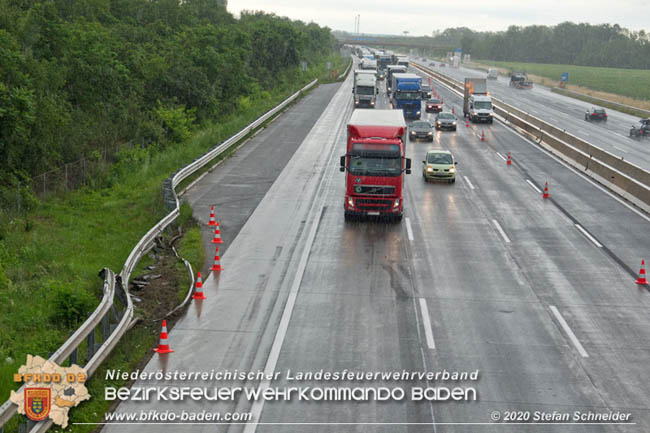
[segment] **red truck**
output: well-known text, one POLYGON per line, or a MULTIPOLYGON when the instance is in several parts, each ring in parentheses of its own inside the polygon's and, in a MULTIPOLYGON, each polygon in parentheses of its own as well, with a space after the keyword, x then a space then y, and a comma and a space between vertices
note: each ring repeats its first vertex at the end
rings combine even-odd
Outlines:
POLYGON ((357 110, 353 112, 347 127, 347 154, 340 157, 340 172, 346 172, 346 191, 344 203, 344 213, 346 220, 354 216, 385 216, 398 221, 403 217, 403 196, 404 174, 411 174, 411 159, 405 157, 405 148, 406 126, 401 109, 394 110, 357 110))

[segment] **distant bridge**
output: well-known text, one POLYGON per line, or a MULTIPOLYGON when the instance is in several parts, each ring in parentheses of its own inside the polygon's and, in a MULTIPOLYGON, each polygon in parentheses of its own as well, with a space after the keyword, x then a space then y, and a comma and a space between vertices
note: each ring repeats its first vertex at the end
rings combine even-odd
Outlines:
POLYGON ((340 44, 373 46, 376 47, 397 47, 422 48, 432 50, 442 50, 453 51, 455 47, 435 43, 431 38, 423 37, 385 37, 363 36, 357 37, 347 37, 338 39, 340 44))

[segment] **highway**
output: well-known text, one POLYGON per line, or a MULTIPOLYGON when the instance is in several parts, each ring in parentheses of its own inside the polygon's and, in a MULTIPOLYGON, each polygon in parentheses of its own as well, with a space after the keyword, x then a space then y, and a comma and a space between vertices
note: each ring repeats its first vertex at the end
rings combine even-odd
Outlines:
MULTIPOLYGON (((277 380, 217 383, 253 387, 324 386, 323 381, 290 381, 285 372, 316 371, 402 372, 479 371, 478 381, 335 382, 339 386, 400 386, 409 391, 418 386, 475 386, 478 400, 466 402, 351 402, 249 401, 243 398, 219 403, 204 401, 121 403, 116 412, 211 410, 252 412, 259 424, 150 425, 141 423, 105 426, 106 432, 411 432, 562 432, 650 432, 650 292, 634 283, 641 259, 648 256, 649 219, 500 123, 482 126, 460 124, 457 132, 435 132, 433 143, 408 141, 407 156, 413 159, 414 171, 406 178, 405 217, 400 224, 374 220, 345 222, 343 217, 344 175, 338 171, 338 157, 345 153, 345 126, 352 110, 351 75, 341 86, 321 87, 302 100, 187 193, 197 218, 204 219, 209 204, 229 205, 217 210, 228 249, 221 258, 225 271, 205 282, 206 301, 195 301, 169 334, 173 354, 153 357, 144 370, 189 371, 229 370, 283 372, 277 380), (492 419, 494 412, 504 417, 507 411, 631 413, 631 425, 505 425, 492 419), (458 162, 458 180, 455 184, 423 182, 420 162, 428 148, 451 149, 458 162), (240 193, 247 209, 237 213, 237 184, 253 183, 266 158, 279 174, 262 176, 265 186, 250 195, 240 193), (300 142, 292 156, 274 150, 284 142, 300 142), (549 181, 551 200, 542 200, 539 189, 549 181), (236 166, 238 155, 244 160, 255 157, 243 169, 236 166), (511 151, 515 164, 507 167, 503 156, 511 151)), ((182 381, 136 382, 135 386, 212 385, 216 384, 182 381)), ((447 103, 460 107, 460 99, 438 85, 447 103)), ((377 108, 389 108, 384 95, 377 108)))
MULTIPOLYGON (((488 89, 493 96, 534 116, 562 128, 576 136, 596 145, 613 154, 650 171, 650 141, 646 139, 633 139, 628 136, 630 127, 638 124, 639 118, 631 115, 607 108, 608 118, 607 122, 587 122, 584 118, 585 113, 593 104, 551 92, 549 88, 537 84, 530 90, 511 88, 509 84, 509 77, 499 76, 497 80, 488 80, 488 89)), ((467 77, 486 78, 486 72, 465 68, 439 67, 440 62, 435 62, 437 66, 433 67, 421 61, 415 61, 419 64, 461 82, 467 77)))

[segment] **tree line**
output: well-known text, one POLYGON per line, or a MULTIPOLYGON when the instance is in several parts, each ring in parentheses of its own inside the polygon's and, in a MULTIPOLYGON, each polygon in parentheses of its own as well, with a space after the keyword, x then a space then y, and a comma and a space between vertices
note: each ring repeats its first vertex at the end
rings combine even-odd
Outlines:
POLYGON ((476 59, 487 59, 497 61, 512 61, 538 63, 567 64, 573 65, 641 69, 650 69, 650 35, 643 30, 631 31, 616 24, 594 24, 565 22, 554 26, 533 25, 524 27, 511 25, 506 31, 492 32, 477 32, 465 27, 447 29, 433 37, 437 43, 447 43, 456 46, 476 59))
POLYGON ((238 20, 227 11, 223 0, 89 0, 85 1, 51 0, 0 0, 0 186, 6 186, 117 143, 131 142, 141 146, 153 144, 163 146, 182 140, 189 128, 215 119, 291 83, 299 77, 301 60, 313 64, 332 53, 337 44, 328 28, 258 12, 244 12, 238 20))

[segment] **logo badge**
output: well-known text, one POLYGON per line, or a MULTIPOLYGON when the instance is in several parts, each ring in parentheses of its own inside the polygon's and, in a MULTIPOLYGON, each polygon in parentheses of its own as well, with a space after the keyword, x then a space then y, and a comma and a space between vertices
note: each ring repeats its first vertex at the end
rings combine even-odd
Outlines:
POLYGON ((24 395, 24 404, 25 414, 31 421, 42 421, 48 417, 51 407, 51 388, 25 388, 24 395))
POLYGON ((356 183, 360 183, 361 182, 361 178, 357 178, 355 179, 356 183))

